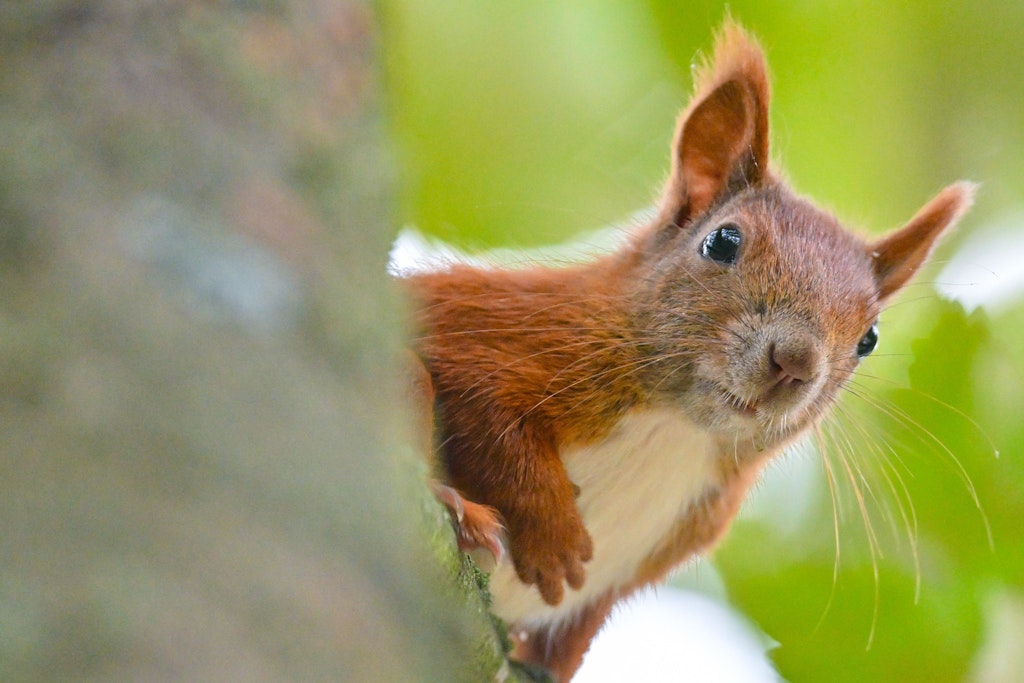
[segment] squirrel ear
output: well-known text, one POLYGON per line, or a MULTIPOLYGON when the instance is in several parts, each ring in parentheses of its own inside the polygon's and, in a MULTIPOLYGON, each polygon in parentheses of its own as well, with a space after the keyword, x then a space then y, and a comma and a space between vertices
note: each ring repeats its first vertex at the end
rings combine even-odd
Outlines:
POLYGON ((768 123, 769 90, 765 60, 759 45, 738 25, 727 19, 717 39, 713 60, 698 70, 696 78, 696 92, 689 106, 680 117, 675 137, 672 170, 661 206, 662 219, 679 226, 707 210, 718 198, 729 192, 735 192, 761 181, 767 174, 769 146, 768 123))
POLYGON ((938 239, 945 231, 953 227, 961 216, 970 208, 977 185, 963 181, 946 187, 922 208, 917 213, 905 226, 869 245, 869 252, 872 258, 875 276, 881 300, 887 299, 906 284, 927 259, 938 239))

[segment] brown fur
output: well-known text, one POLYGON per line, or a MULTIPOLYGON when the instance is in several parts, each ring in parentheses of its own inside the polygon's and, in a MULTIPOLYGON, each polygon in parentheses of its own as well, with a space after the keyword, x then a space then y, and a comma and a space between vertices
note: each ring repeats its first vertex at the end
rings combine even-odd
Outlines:
MULTIPOLYGON (((428 373, 438 423, 437 445, 446 481, 468 499, 495 508, 505 521, 511 560, 522 583, 535 584, 548 605, 559 605, 566 590, 583 586, 594 548, 561 454, 578 446, 602 442, 627 413, 668 405, 708 434, 718 453, 708 487, 694 500, 648 556, 635 558, 635 573, 568 617, 512 628, 525 632, 516 656, 551 668, 561 682, 571 678, 596 632, 617 600, 659 580, 691 555, 708 551, 722 535, 766 462, 819 422, 858 363, 856 345, 877 317, 882 306, 922 264, 939 236, 970 204, 971 186, 949 186, 895 234, 870 244, 843 230, 836 220, 795 195, 769 170, 768 81, 761 49, 739 26, 726 24, 712 60, 699 71, 695 95, 681 117, 675 137, 672 169, 656 218, 619 251, 594 262, 562 268, 485 269, 459 265, 406 279, 420 333, 414 347, 428 373), (738 224, 744 236, 737 264, 725 265, 700 256, 701 242, 716 226, 738 224)), ((481 534, 495 533, 499 520, 484 520, 481 534)))

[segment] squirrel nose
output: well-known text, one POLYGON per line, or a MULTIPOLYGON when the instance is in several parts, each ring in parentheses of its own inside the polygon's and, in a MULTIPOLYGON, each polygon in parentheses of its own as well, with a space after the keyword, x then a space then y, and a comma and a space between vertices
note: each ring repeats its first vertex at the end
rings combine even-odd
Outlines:
POLYGON ((794 339, 781 343, 774 343, 769 347, 768 356, 771 374, 779 382, 783 384, 800 383, 814 379, 818 371, 819 361, 819 354, 814 344, 809 340, 794 339))

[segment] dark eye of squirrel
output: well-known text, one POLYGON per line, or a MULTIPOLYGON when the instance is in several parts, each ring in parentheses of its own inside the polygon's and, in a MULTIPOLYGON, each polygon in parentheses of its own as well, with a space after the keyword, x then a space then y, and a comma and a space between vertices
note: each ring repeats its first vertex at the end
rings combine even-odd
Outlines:
POLYGON ((863 358, 871 354, 876 347, 879 339, 877 323, 874 323, 858 343, 857 348, 857 353, 858 357, 863 358))
POLYGON ((701 255, 719 263, 730 265, 736 262, 742 237, 740 230, 735 224, 727 223, 716 229, 706 236, 701 245, 701 255))

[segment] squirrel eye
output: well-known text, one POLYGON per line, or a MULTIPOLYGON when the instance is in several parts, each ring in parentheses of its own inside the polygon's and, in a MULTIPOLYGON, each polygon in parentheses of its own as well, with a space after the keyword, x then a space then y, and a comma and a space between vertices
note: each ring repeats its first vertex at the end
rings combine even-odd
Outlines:
POLYGON ((742 237, 740 230, 735 224, 728 223, 719 227, 707 235, 704 239, 701 246, 701 255, 719 263, 730 265, 736 262, 742 237))
POLYGON ((874 323, 858 343, 857 348, 857 353, 858 357, 863 358, 871 354, 876 347, 879 340, 877 323, 874 323))

